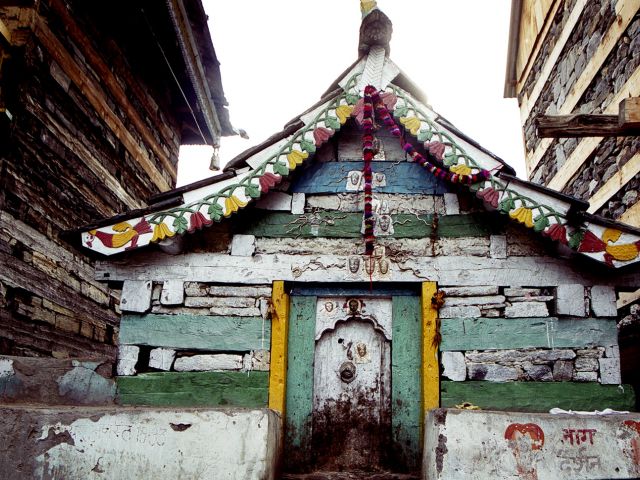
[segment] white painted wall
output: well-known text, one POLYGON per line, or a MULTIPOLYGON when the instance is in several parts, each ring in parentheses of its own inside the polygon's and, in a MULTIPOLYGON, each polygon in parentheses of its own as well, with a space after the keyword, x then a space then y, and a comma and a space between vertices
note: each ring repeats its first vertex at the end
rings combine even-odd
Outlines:
POLYGON ((525 479, 529 480, 600 479, 606 478, 627 479, 640 477, 640 413, 608 416, 532 414, 512 412, 499 412, 439 409, 429 412, 426 421, 423 478, 433 480, 478 479, 525 479))
POLYGON ((66 440, 46 450, 35 459, 34 478, 63 478, 67 480, 99 478, 120 479, 166 478, 193 479, 273 479, 280 436, 280 419, 275 413, 265 410, 188 410, 140 410, 124 410, 120 413, 99 414, 78 418, 70 423, 43 423, 40 432, 39 441, 55 435, 66 440))

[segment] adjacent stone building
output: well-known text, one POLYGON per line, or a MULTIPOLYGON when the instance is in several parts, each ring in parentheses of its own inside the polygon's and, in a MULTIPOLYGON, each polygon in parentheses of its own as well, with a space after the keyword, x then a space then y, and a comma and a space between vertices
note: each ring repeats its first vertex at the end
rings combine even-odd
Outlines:
POLYGON ((588 212, 640 227, 640 141, 639 137, 538 138, 535 121, 540 115, 597 114, 618 114, 619 103, 626 98, 640 96, 640 3, 636 0, 513 0, 505 90, 505 96, 518 98, 525 140, 527 176, 532 181, 589 202, 588 212))
MULTIPOLYGON (((153 196, 175 187, 179 145, 187 143, 217 145, 221 135, 232 135, 217 63, 201 1, 129 2, 37 0, 1 2, 0 12, 0 265, 0 353, 19 356, 72 357, 97 355, 115 360, 119 318, 119 292, 95 279, 94 258, 79 246, 74 230, 97 219, 131 209, 145 209, 155 202, 153 196)), ((124 238, 140 232, 124 229, 119 232, 124 238)))

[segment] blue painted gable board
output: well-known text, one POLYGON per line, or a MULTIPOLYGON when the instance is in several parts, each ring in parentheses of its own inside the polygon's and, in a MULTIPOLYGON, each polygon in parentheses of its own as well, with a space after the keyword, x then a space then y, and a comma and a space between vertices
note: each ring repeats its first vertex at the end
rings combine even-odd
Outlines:
MULTIPOLYGON (((372 163, 373 174, 382 173, 386 176, 386 187, 374 187, 374 192, 402 194, 430 194, 441 195, 450 191, 442 180, 437 179, 418 164, 406 162, 395 163, 388 161, 377 161, 372 163)), ((293 184, 291 191, 308 194, 319 194, 342 193, 347 192, 346 186, 349 172, 354 171, 361 172, 364 166, 364 162, 342 162, 313 163, 293 184)))

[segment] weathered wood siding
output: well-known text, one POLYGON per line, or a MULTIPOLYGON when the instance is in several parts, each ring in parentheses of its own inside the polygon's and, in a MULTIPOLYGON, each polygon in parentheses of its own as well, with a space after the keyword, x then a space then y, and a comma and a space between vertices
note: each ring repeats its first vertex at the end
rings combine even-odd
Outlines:
POLYGON ((0 353, 33 356, 87 356, 97 354, 115 358, 119 318, 117 312, 120 293, 95 280, 94 260, 77 247, 77 238, 64 232, 145 204, 146 198, 174 184, 179 142, 179 131, 164 100, 136 72, 128 57, 130 45, 122 45, 107 36, 85 12, 88 4, 48 0, 35 3, 35 7, 1 7, 0 18, 12 32, 11 59, 4 62, 2 89, 6 106, 13 118, 9 126, 2 125, 0 163, 0 353))
POLYGON ((520 20, 517 95, 520 106, 526 149, 527 174, 533 181, 585 200, 592 200, 592 212, 638 225, 639 198, 640 142, 637 137, 610 137, 542 139, 536 134, 535 117, 543 114, 600 113, 618 115, 618 103, 626 97, 640 96, 640 19, 638 15, 639 3, 635 0, 609 0, 598 2, 579 0, 544 1, 540 2, 524 2, 520 20))

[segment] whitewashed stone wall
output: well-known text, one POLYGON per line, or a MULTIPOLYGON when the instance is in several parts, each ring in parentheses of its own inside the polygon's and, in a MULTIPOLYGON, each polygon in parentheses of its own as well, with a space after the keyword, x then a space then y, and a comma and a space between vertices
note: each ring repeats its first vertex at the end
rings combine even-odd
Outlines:
MULTIPOLYGON (((233 286, 201 282, 185 282, 176 280, 161 282, 151 282, 149 300, 140 308, 141 298, 137 296, 135 312, 165 315, 170 323, 172 316, 208 316, 237 317, 239 321, 250 316, 252 321, 257 317, 261 318, 263 323, 270 322, 271 286, 233 286)), ((267 347, 241 352, 223 352, 213 349, 208 352, 204 349, 195 350, 136 345, 120 344, 118 352, 117 374, 121 376, 128 376, 150 371, 174 371, 179 372, 196 371, 269 371, 270 353, 267 347)), ((265 332, 265 342, 269 342, 265 332)))
MULTIPOLYGON (((493 350, 445 351, 440 355, 443 368, 443 378, 455 381, 480 380, 496 382, 515 381, 530 381, 543 382, 558 381, 599 382, 603 384, 620 384, 620 353, 617 344, 587 348, 538 348, 493 350)), ((445 303, 439 313, 443 323, 456 318, 536 318, 545 319, 549 317, 568 318, 599 318, 613 317, 618 314, 615 305, 616 297, 613 287, 601 286, 586 287, 577 284, 543 288, 483 286, 448 286, 440 288, 446 295, 445 303)))

